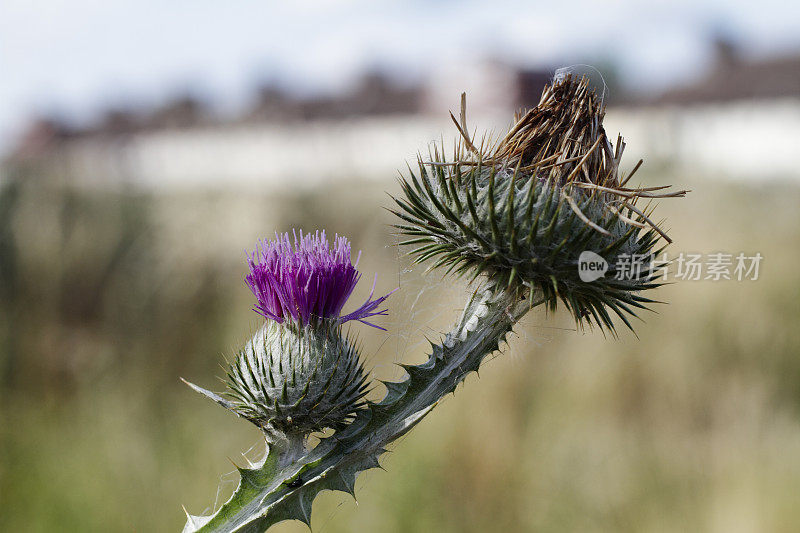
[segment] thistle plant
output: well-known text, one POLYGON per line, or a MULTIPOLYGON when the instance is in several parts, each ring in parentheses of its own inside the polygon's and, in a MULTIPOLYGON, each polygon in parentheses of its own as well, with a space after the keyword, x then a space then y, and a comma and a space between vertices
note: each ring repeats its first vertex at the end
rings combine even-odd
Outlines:
POLYGON ((615 334, 615 318, 632 329, 630 318, 653 302, 645 293, 660 285, 653 259, 671 240, 652 219, 652 205, 640 206, 643 199, 684 196, 685 191, 668 192, 666 187, 632 188, 627 185, 642 161, 624 178, 620 170, 624 144, 620 136, 613 145, 603 127, 604 107, 586 80, 565 76, 546 87, 536 108, 518 115, 505 137, 475 141, 468 131, 464 96, 459 120, 451 114, 459 134, 451 159, 439 145, 400 181, 402 195, 394 199, 398 233, 415 261, 471 279, 473 289, 457 324, 437 343, 432 343, 426 363, 402 366, 407 376, 399 382, 382 382, 387 392, 379 403, 364 399, 370 385, 356 347, 342 326, 354 320, 380 327, 366 320, 387 313, 379 308, 388 295, 372 300, 373 294, 355 312, 340 314, 360 277, 351 261, 350 243, 338 236, 330 247, 324 233, 296 237, 293 247, 287 234, 266 242, 248 257, 250 272, 245 279, 258 301, 253 309, 267 320, 228 367, 225 392, 217 394, 190 384, 194 389, 262 429, 268 450, 259 464, 239 468, 241 480, 232 497, 210 516, 189 516, 184 531, 260 532, 281 521, 294 518, 310 525, 312 502, 321 490, 338 490, 353 494, 357 473, 376 466, 389 445, 416 425, 472 371, 477 371, 485 357, 497 351, 517 322, 534 307, 565 308, 581 326, 595 326, 615 334), (605 275, 589 280, 579 274, 580 259, 587 253, 612 265, 605 275), (629 276, 618 267, 631 257, 638 258, 638 269, 629 276), (308 445, 311 434, 319 437, 316 446, 308 445))

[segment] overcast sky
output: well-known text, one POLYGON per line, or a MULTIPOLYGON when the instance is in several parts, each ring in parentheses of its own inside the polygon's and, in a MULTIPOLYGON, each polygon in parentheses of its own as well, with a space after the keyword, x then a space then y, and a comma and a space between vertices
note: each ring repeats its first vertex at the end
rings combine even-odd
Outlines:
POLYGON ((55 111, 85 121, 106 106, 133 101, 151 105, 188 88, 199 90, 221 105, 234 108, 242 103, 257 80, 274 80, 299 91, 342 90, 364 67, 383 66, 401 74, 422 75, 440 64, 475 57, 493 57, 532 66, 577 63, 597 63, 613 57, 626 81, 645 89, 657 89, 694 76, 708 63, 708 36, 718 31, 739 38, 751 55, 762 55, 800 49, 800 4, 783 0, 747 0, 637 2, 633 1, 541 2, 508 0, 426 1, 334 0, 271 2, 266 0, 230 2, 206 0, 3 0, 0 12, 0 150, 34 113, 55 111))

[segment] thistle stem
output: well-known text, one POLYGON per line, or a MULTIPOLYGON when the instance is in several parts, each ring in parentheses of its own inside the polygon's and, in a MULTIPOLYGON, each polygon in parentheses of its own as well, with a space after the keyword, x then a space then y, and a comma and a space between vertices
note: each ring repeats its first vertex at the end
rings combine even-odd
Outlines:
POLYGON ((306 447, 306 437, 301 431, 284 432, 269 425, 263 429, 266 443, 270 451, 279 454, 279 466, 287 466, 293 463, 303 456, 308 451, 306 447))

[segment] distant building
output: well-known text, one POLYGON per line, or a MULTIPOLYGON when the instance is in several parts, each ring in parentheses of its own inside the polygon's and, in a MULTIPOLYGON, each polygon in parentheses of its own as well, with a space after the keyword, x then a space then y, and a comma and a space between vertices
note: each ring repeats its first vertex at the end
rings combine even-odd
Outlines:
POLYGON ((715 42, 716 59, 714 64, 706 75, 689 85, 669 90, 655 100, 655 104, 666 104, 689 105, 726 102, 741 100, 761 100, 787 98, 800 98, 800 55, 789 55, 759 59, 745 59, 734 44, 724 39, 720 39, 715 42))
MULTIPOLYGON (((3 167, 20 170, 12 175, 27 175, 37 179, 54 179, 82 186, 117 187, 121 184, 145 188, 195 187, 246 187, 266 188, 309 186, 337 179, 391 179, 418 151, 425 153, 430 142, 444 137, 447 143, 455 137, 448 110, 458 114, 461 92, 467 92, 468 127, 498 133, 510 124, 514 111, 537 104, 544 85, 552 79, 555 69, 525 69, 499 61, 479 61, 470 64, 443 64, 425 84, 399 84, 381 73, 369 73, 350 92, 341 95, 299 97, 273 86, 264 86, 257 93, 254 104, 240 116, 221 117, 212 113, 202 101, 185 95, 149 112, 110 109, 97 124, 78 130, 56 119, 38 120, 21 139, 3 167)), ((657 98, 636 104, 617 103, 609 98, 606 129, 615 140, 618 131, 629 140, 625 160, 632 163, 641 156, 650 163, 665 163, 683 173, 752 180, 782 178, 800 180, 800 167, 795 163, 800 148, 800 56, 744 61, 729 44, 717 42, 717 64, 695 84, 673 89, 657 98)), ((616 102, 625 102, 615 90, 616 102)))
POLYGON ((354 89, 347 94, 298 98, 274 86, 266 85, 259 89, 255 105, 239 119, 248 123, 300 120, 333 119, 342 119, 364 116, 411 115, 420 113, 424 87, 413 85, 401 86, 380 72, 371 72, 364 75, 354 89))
POLYGON ((635 159, 640 157, 651 163, 656 162, 670 165, 688 175, 715 178, 737 179, 753 183, 773 179, 799 181, 800 173, 796 160, 800 145, 800 55, 745 60, 728 40, 717 40, 714 44, 716 55, 714 63, 707 73, 691 84, 671 89, 657 97, 634 105, 609 110, 607 129, 622 132, 630 141, 627 153, 635 159))
POLYGON ((22 159, 34 159, 43 156, 57 146, 69 141, 76 136, 76 131, 65 122, 53 117, 34 119, 28 126, 17 141, 13 156, 22 159))
POLYGON ((190 94, 185 94, 174 99, 155 111, 147 118, 145 128, 150 129, 191 128, 204 126, 212 120, 205 103, 198 98, 190 94))

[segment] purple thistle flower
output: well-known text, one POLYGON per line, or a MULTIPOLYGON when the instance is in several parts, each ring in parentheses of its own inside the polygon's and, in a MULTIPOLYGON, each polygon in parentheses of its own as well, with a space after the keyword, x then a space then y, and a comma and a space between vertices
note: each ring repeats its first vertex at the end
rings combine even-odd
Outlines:
POLYGON ((250 272, 244 279, 258 301, 253 310, 265 317, 280 323, 290 320, 302 326, 321 319, 335 319, 342 323, 352 320, 356 320, 379 329, 384 329, 364 319, 387 314, 387 309, 375 311, 378 307, 393 292, 372 301, 376 282, 365 303, 352 313, 341 316, 342 308, 352 293, 361 276, 356 267, 360 258, 360 252, 355 265, 351 264, 351 249, 349 241, 345 237, 335 236, 332 247, 330 247, 324 231, 304 236, 301 230, 299 240, 295 232, 293 247, 288 233, 276 234, 274 240, 265 240, 251 254, 247 254, 250 272))

